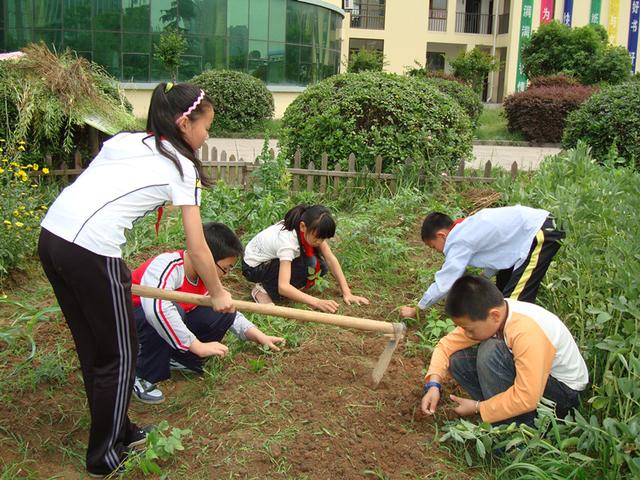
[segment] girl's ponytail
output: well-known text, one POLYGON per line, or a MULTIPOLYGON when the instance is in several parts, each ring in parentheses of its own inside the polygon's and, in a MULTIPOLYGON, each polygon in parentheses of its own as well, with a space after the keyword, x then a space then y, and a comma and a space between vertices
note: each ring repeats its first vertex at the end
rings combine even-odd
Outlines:
POLYGON ((309 232, 313 232, 317 237, 322 239, 331 238, 335 235, 336 224, 332 217, 329 209, 321 205, 309 205, 301 204, 288 211, 285 215, 283 228, 291 231, 295 230, 299 235, 299 225, 302 220, 305 224, 309 232))
POLYGON ((174 149, 193 163, 197 171, 202 184, 206 186, 212 185, 211 180, 204 174, 201 162, 191 147, 184 139, 176 122, 179 117, 185 114, 189 119, 194 120, 201 116, 207 108, 213 108, 213 103, 206 95, 202 95, 203 91, 197 86, 186 83, 177 84, 160 82, 153 91, 148 113, 146 131, 155 138, 155 146, 160 154, 171 160, 182 176, 183 172, 180 162, 174 152, 169 149, 163 144, 162 140, 169 141, 174 149))

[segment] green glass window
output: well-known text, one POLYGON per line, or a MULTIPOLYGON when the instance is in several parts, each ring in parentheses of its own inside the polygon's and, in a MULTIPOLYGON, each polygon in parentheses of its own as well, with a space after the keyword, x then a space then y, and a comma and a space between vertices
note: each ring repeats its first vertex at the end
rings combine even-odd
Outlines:
POLYGON ((73 50, 86 52, 91 50, 92 40, 91 41, 92 36, 90 31, 79 31, 65 30, 63 38, 64 42, 64 47, 73 49, 73 50))
POLYGON ((301 39, 301 25, 300 4, 292 0, 287 0, 286 21, 286 42, 289 43, 299 44, 301 39))
POLYGON ((285 77, 285 43, 269 42, 269 54, 268 59, 269 67, 267 79, 267 83, 282 84, 285 77))
POLYGON ((61 0, 34 0, 34 16, 33 25, 35 28, 56 29, 62 28, 62 7, 61 0))
POLYGON ((128 82, 144 82, 148 81, 149 75, 149 54, 139 54, 125 53, 122 55, 123 75, 123 81, 128 82))
POLYGON ((220 69, 227 68, 227 40, 223 37, 209 37, 205 39, 204 52, 204 63, 203 67, 205 70, 214 69, 220 69))
POLYGON ((290 45, 286 45, 285 58, 285 83, 298 84, 300 81, 299 75, 300 65, 300 47, 296 45, 290 45))
POLYGON ((249 38, 255 40, 268 40, 269 13, 269 0, 250 0, 249 19, 249 38))
POLYGON ((151 11, 150 0, 123 0, 123 32, 133 32, 148 33, 150 30, 150 15, 151 11))
POLYGON ((103 1, 96 0, 94 7, 93 15, 94 29, 98 30, 117 31, 121 30, 121 20, 122 12, 120 4, 120 1, 115 0, 103 1))
POLYGON ((177 5, 175 0, 153 0, 151 11, 151 28, 153 32, 161 32, 168 26, 174 26, 178 23, 177 12, 177 5))
POLYGON ((91 0, 64 0, 64 29, 74 29, 91 30, 92 9, 91 0))
POLYGON ((100 64, 111 74, 117 78, 121 78, 121 36, 108 32, 94 32, 93 49, 94 55, 93 53, 94 61, 100 64))
POLYGON ((7 18, 6 27, 10 28, 21 29, 32 28, 33 10, 33 5, 31 1, 17 0, 7 0, 7 18))
POLYGON ((147 54, 150 50, 150 35, 146 34, 122 34, 122 52, 143 53, 147 54))
POLYGON ((277 42, 285 42, 285 35, 286 13, 287 13, 285 0, 270 0, 269 23, 269 40, 277 42))
POLYGON ((181 57, 181 64, 178 71, 178 80, 185 81, 202 72, 202 68, 203 64, 202 60, 202 56, 192 56, 186 55, 181 57))
POLYGON ((300 4, 301 12, 301 44, 313 44, 317 39, 317 10, 312 5, 306 4, 300 4))
POLYGON ((8 51, 17 51, 25 45, 33 41, 32 34, 32 29, 5 29, 6 38, 5 47, 8 51))
POLYGON ((43 42, 52 50, 58 51, 62 49, 62 34, 61 30, 52 30, 34 29, 33 32, 32 42, 43 42))
POLYGON ((248 30, 246 25, 238 25, 229 28, 229 68, 239 70, 246 70, 247 66, 248 44, 248 30))
POLYGON ((247 72, 266 82, 267 78, 267 73, 269 61, 268 56, 268 43, 265 41, 260 41, 250 40, 248 44, 248 57, 247 72))

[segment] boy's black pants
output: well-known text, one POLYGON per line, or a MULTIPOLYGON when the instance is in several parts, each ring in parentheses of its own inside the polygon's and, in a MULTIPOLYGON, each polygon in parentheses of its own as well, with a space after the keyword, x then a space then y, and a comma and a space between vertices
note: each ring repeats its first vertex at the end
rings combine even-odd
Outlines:
MULTIPOLYGON (((278 280, 280 263, 280 259, 274 259, 270 261, 260 264, 255 267, 250 267, 243 259, 242 266, 242 272, 246 279, 255 283, 261 283, 273 301, 278 301, 283 299, 278 290, 278 280)), ((291 268, 291 275, 290 284, 296 288, 300 289, 306 285, 309 268, 315 268, 316 260, 320 262, 320 275, 323 276, 327 273, 328 269, 326 262, 322 256, 299 256, 292 261, 291 268)))
MULTIPOLYGON (((137 328, 140 350, 136 370, 137 376, 152 383, 158 382, 170 378, 170 363, 171 357, 193 371, 202 372, 203 366, 203 359, 188 351, 184 352, 175 349, 162 338, 146 319, 143 308, 138 306, 134 311, 134 315, 137 328)), ((184 322, 192 333, 202 342, 221 341, 235 319, 235 313, 219 313, 208 307, 198 307, 186 314, 180 306, 176 305, 184 322)))
POLYGON ((121 259, 98 255, 42 229, 39 240, 38 251, 43 268, 52 286, 74 340, 82 372, 91 419, 86 465, 90 473, 107 474, 116 469, 125 456, 126 446, 137 426, 130 421, 127 414, 132 389, 137 351, 137 341, 131 301, 131 274, 121 259))
POLYGON ((537 233, 533 241, 528 255, 525 261, 516 269, 511 268, 498 271, 496 277, 496 285, 506 298, 535 303, 538 290, 544 276, 553 258, 561 246, 561 241, 565 236, 565 232, 556 228, 554 220, 550 215, 537 233))

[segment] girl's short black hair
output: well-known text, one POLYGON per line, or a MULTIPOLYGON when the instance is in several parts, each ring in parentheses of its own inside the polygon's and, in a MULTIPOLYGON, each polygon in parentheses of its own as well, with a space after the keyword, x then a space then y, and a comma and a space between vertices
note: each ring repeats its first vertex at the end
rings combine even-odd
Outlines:
POLYGON ((215 261, 219 261, 225 258, 232 257, 237 257, 241 256, 243 249, 241 242, 235 233, 227 226, 221 223, 214 222, 210 222, 203 225, 204 234, 206 242, 213 255, 215 261))
POLYGON ((299 225, 302 220, 309 231, 314 233, 315 236, 321 239, 332 238, 335 234, 336 225, 328 208, 321 205, 310 205, 301 204, 291 209, 285 214, 284 223, 284 229, 292 231, 294 230, 299 233, 299 225))
POLYGON ((466 275, 459 278, 453 285, 448 294, 445 305, 445 313, 452 318, 457 318, 466 317, 474 321, 485 320, 488 316, 491 309, 501 306, 504 301, 504 297, 500 290, 490 281, 483 277, 471 275, 466 275))
MULTIPOLYGON (((166 140, 182 155, 190 160, 195 166, 203 185, 210 186, 212 183, 202 170, 202 165, 192 148, 184 139, 176 122, 194 103, 198 99, 202 92, 200 88, 194 85, 187 83, 169 84, 161 81, 153 91, 148 113, 146 129, 150 136, 155 137, 155 146, 160 153, 172 161, 182 176, 183 172, 180 164, 174 152, 164 146, 161 140, 166 140)), ((204 114, 207 109, 213 109, 213 103, 209 97, 205 95, 199 103, 188 115, 189 120, 195 120, 204 114)))
POLYGON ((432 212, 426 216, 423 222, 421 232, 421 238, 423 242, 434 239, 436 236, 436 232, 443 229, 450 229, 453 224, 453 220, 446 214, 438 212, 432 212))

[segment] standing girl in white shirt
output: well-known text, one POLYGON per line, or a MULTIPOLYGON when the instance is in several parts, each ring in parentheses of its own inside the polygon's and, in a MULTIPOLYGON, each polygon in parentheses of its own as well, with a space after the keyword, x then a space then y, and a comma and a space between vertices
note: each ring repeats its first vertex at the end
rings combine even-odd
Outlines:
POLYGON ((87 169, 56 199, 43 221, 38 250, 42 264, 73 336, 81 366, 91 419, 86 465, 90 476, 105 476, 118 469, 131 447, 144 443, 147 435, 128 419, 127 412, 132 390, 138 345, 132 308, 131 275, 122 258, 121 248, 125 242, 125 229, 130 229, 135 221, 169 202, 181 208, 187 247, 199 277, 203 280, 212 298, 212 308, 225 313, 233 310, 231 295, 222 287, 211 252, 205 242, 199 209, 201 181, 206 182, 195 153, 208 138, 208 131, 214 115, 212 103, 202 90, 192 85, 161 83, 154 90, 148 114, 147 133, 121 133, 104 143, 103 148, 87 169))
POLYGON ((243 274, 249 281, 257 282, 251 294, 257 303, 271 303, 285 297, 298 302, 304 303, 324 312, 335 313, 339 304, 333 300, 322 300, 305 292, 315 284, 317 278, 326 274, 328 268, 337 280, 346 303, 369 304, 369 299, 352 294, 339 262, 329 247, 327 240, 335 235, 336 226, 329 210, 321 205, 298 205, 287 212, 283 221, 269 227, 258 234, 247 244, 242 266, 243 274))

